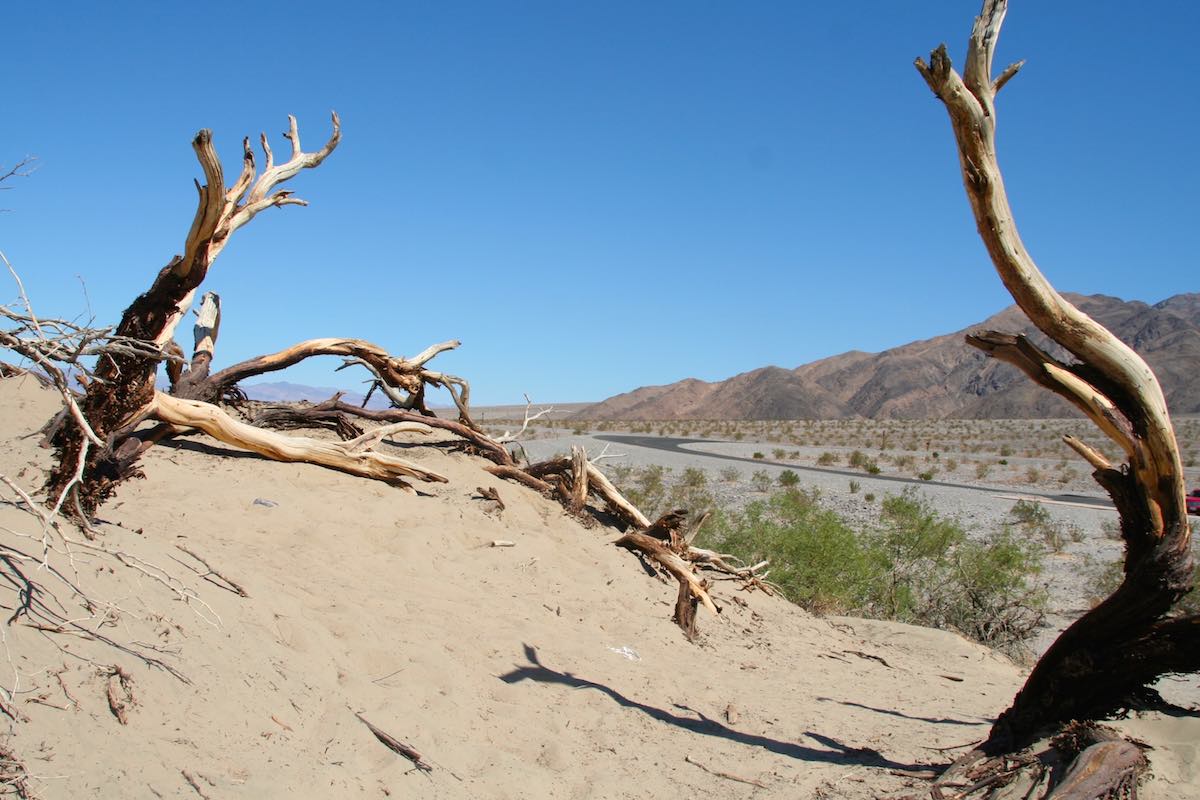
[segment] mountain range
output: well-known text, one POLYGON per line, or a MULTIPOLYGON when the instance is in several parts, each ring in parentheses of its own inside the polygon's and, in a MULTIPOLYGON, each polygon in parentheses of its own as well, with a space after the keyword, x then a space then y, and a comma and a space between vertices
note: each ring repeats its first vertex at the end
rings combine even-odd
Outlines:
MULTIPOLYGON (((1077 413, 1068 403, 1036 385, 1013 367, 986 356, 963 341, 967 333, 984 329, 1023 334, 1062 359, 1066 353, 1046 339, 1014 304, 969 328, 875 353, 852 351, 789 369, 769 365, 714 383, 689 378, 669 385, 642 387, 589 406, 575 415, 584 419, 659 420, 666 419, 721 419, 728 420, 878 418, 913 419, 964 418, 1047 418, 1073 416, 1077 413)), ((1063 295, 1142 355, 1158 377, 1173 414, 1200 413, 1200 293, 1180 294, 1153 305, 1101 295, 1063 295)))

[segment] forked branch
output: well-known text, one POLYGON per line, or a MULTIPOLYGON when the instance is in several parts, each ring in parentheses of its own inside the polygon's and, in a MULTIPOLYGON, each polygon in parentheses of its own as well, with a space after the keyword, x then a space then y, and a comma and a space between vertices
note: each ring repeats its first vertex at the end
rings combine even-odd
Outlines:
POLYGON ((1003 283, 1035 326, 1079 360, 1076 364, 1061 363, 1021 337, 989 332, 967 338, 969 343, 1016 366, 1041 385, 1070 401, 1120 446, 1128 463, 1116 469, 1097 450, 1073 438, 1067 442, 1095 468, 1094 477, 1110 493, 1119 512, 1126 551, 1123 582, 1112 596, 1070 626, 1041 658, 1011 706, 998 720, 985 747, 992 752, 1009 752, 1032 741, 1038 734, 1074 718, 1089 719, 1127 705, 1132 697, 1165 671, 1200 669, 1200 625, 1163 622, 1173 605, 1192 585, 1190 531, 1185 509, 1182 463, 1161 387, 1146 363, 1128 346, 1065 299, 1046 280, 1020 240, 996 156, 996 93, 1019 71, 1020 61, 993 80, 990 72, 1007 4, 1002 0, 986 0, 971 33, 962 77, 954 70, 944 44, 932 53, 928 64, 917 58, 916 68, 947 109, 956 140, 964 186, 983 241, 1003 283))

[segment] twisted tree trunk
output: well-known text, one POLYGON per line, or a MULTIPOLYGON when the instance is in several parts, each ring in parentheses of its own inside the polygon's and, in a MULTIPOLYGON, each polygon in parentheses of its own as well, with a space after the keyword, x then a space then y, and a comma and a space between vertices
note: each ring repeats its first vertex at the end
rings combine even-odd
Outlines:
MULTIPOLYGON (((200 130, 192 144, 207 182, 197 186, 199 198, 196 214, 185 241, 184 251, 159 272, 148 291, 136 298, 123 314, 115 335, 152 344, 166 357, 177 326, 189 308, 210 267, 234 232, 268 207, 307 204, 287 191, 274 189, 304 169, 318 166, 340 142, 340 122, 334 113, 332 137, 315 153, 303 153, 295 117, 289 117, 290 160, 276 166, 265 133, 261 140, 267 165, 257 180, 254 154, 248 138, 243 141, 243 167, 236 183, 226 190, 222 166, 213 146, 211 130, 200 130)), ((68 420, 55 437, 59 465, 48 479, 47 488, 52 502, 57 502, 70 487, 75 493, 74 513, 89 518, 119 482, 133 472, 128 448, 118 457, 119 439, 145 418, 154 401, 156 371, 160 358, 118 352, 100 356, 80 406, 93 436, 74 420, 68 420)))
POLYGON ((1069 437, 1065 441, 1092 465, 1095 479, 1111 495, 1119 513, 1125 546, 1124 579, 1112 596, 1072 624, 1039 660, 1021 691, 995 724, 983 749, 988 752, 1012 752, 1071 719, 1093 719, 1126 706, 1163 673, 1200 670, 1200 619, 1170 619, 1166 615, 1192 585, 1193 571, 1182 464, 1163 394, 1155 376, 1142 359, 1114 335, 1061 297, 1043 276, 1020 240, 995 154, 996 94, 1019 70, 1023 62, 1014 63, 992 79, 992 60, 1006 9, 1005 0, 986 0, 972 31, 962 77, 954 70, 944 45, 932 52, 929 64, 918 58, 915 66, 948 111, 956 140, 964 184, 984 244, 1006 288, 1037 327, 1079 360, 1063 364, 1020 336, 987 331, 967 338, 970 344, 1021 369, 1039 384, 1072 402, 1121 448, 1127 463, 1112 465, 1093 447, 1069 437))

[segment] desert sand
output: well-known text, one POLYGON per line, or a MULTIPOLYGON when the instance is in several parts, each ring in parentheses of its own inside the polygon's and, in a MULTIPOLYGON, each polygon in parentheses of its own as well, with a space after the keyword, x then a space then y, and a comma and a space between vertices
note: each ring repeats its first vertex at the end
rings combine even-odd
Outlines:
MULTIPOLYGON (((145 479, 127 483, 101 513, 94 544, 76 530, 45 533, 50 568, 42 567, 42 526, 4 486, 0 514, 3 544, 29 557, 12 562, 39 587, 36 599, 55 611, 58 631, 46 630, 49 614, 27 614, 3 627, 6 663, 0 664, 10 750, 27 765, 29 787, 44 798, 127 797, 730 798, 871 798, 905 794, 985 733, 1023 681, 1022 667, 956 634, 876 621, 817 618, 778 599, 718 583, 719 618, 700 612, 701 638, 690 644, 670 620, 676 588, 645 571, 635 556, 612 545, 616 531, 570 519, 556 503, 483 472, 482 463, 437 438, 403 434, 385 446, 450 478, 449 484, 422 485, 418 494, 308 465, 270 462, 194 436, 151 450, 144 459, 145 479), (386 748, 357 715, 420 752, 428 771, 386 748), (475 489, 495 486, 506 507, 500 512, 475 489), (240 597, 210 568, 246 590, 240 597)), ((59 406, 57 397, 26 377, 0 381, 0 473, 30 491, 38 487, 52 455, 31 436, 59 406)), ((1195 797, 1200 716, 1152 714, 1117 723, 1154 747, 1145 799, 1195 797)), ((5 609, 18 609, 20 584, 10 563, 2 583, 5 609)))

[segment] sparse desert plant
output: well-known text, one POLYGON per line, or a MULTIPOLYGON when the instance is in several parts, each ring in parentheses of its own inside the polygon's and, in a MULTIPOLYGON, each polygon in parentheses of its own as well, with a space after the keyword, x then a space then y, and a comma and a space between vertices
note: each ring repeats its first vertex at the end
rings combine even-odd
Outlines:
POLYGON ((861 485, 857 480, 851 480, 848 487, 851 494, 855 494, 859 492, 861 485))
POLYGON ((1040 570, 1040 556, 1034 546, 1004 534, 984 543, 969 540, 959 523, 939 516, 927 502, 910 489, 901 495, 884 498, 881 511, 883 527, 873 538, 873 551, 881 561, 885 580, 873 588, 873 602, 881 616, 933 626, 953 628, 977 640, 1011 652, 1018 652, 1044 618, 1045 593, 1029 587, 1029 579, 1040 570))
POLYGON ((776 448, 772 450, 772 455, 775 460, 784 460, 787 456, 787 451, 781 448, 776 448))
POLYGON ((871 503, 876 499, 874 493, 866 493, 863 498, 865 502, 871 503))
POLYGON ((727 483, 732 483, 738 481, 741 476, 741 472, 735 467, 725 467, 720 470, 718 474, 721 481, 727 483))
POLYGON ((751 484, 758 492, 765 492, 769 491, 772 485, 770 474, 764 470, 756 470, 751 477, 751 484))
POLYGON ((1009 513, 1010 518, 1021 528, 1028 538, 1040 538, 1050 550, 1056 553, 1063 551, 1068 540, 1079 542, 1083 537, 1082 530, 1075 526, 1075 530, 1053 519, 1047 510, 1039 502, 1023 500, 1018 500, 1009 513))
POLYGON ((881 472, 881 468, 874 461, 870 461, 864 468, 867 473, 872 475, 876 475, 881 472))
POLYGON ((705 544, 735 555, 747 563, 771 560, 771 579, 788 599, 812 611, 822 613, 844 613, 860 608, 865 604, 874 575, 869 555, 852 529, 837 514, 819 507, 817 493, 792 489, 777 493, 768 502, 753 502, 744 512, 732 515, 705 544))
POLYGON ((1027 483, 1033 485, 1040 484, 1042 477, 1042 472, 1036 467, 1027 467, 1025 475, 1027 483))
POLYGON ((816 463, 821 466, 828 466, 832 465, 836 462, 837 458, 835 454, 826 450, 820 454, 816 463))
POLYGON ((947 471, 952 472, 956 471, 958 467, 958 460, 951 458, 945 461, 945 467, 947 471))
POLYGON ((936 473, 936 469, 930 468, 932 469, 925 470, 917 474, 918 479, 925 481, 931 481, 934 477, 936 473))
POLYGON ((755 451, 752 456, 753 459, 760 460, 764 459, 765 457, 764 453, 760 451, 755 451))
MULTIPOLYGON (((1044 593, 1029 586, 1029 580, 1040 568, 1038 549, 1006 535, 985 543, 970 541, 959 523, 938 516, 927 503, 912 492, 885 498, 881 509, 882 527, 877 531, 860 535, 836 514, 820 507, 817 492, 788 489, 775 494, 768 502, 754 502, 743 512, 724 517, 711 533, 702 533, 701 544, 733 554, 750 564, 769 558, 772 579, 789 599, 815 612, 856 613, 954 629, 978 640, 1013 652, 1018 650, 1041 621, 1044 593)), ((874 494, 865 494, 864 501, 874 502, 874 494)))
POLYGON ((778 483, 785 488, 795 487, 800 481, 799 475, 791 469, 786 469, 778 475, 778 483))
POLYGON ((847 458, 847 463, 850 467, 857 468, 864 468, 869 459, 861 450, 853 450, 847 458))

